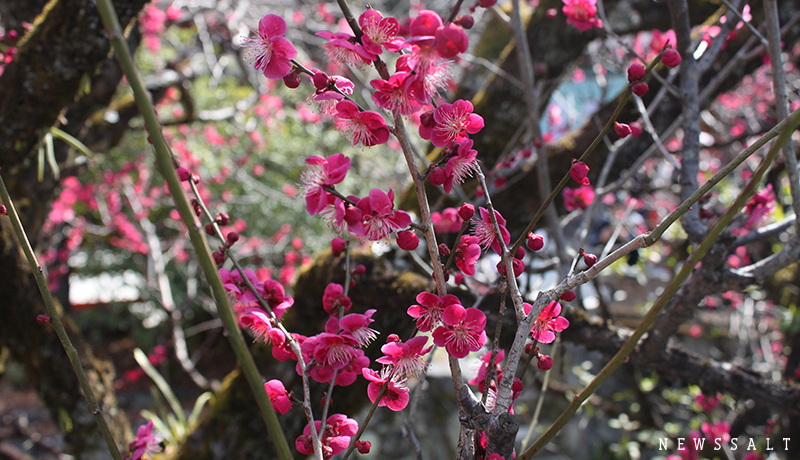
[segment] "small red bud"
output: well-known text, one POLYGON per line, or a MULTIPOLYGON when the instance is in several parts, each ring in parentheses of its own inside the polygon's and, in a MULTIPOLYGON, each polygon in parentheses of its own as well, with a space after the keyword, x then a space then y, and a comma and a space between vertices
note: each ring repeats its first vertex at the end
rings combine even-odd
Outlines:
POLYGON ((552 367, 553 361, 551 357, 547 355, 540 355, 538 358, 538 365, 539 369, 544 370, 550 370, 552 367))
POLYGON ((7 209, 5 205, 0 205, 0 215, 8 216, 8 212, 7 209))
POLYGON ((191 174, 191 179, 194 184, 199 184, 200 182, 200 176, 197 174, 191 174))
POLYGON ((532 353, 534 345, 534 342, 530 342, 526 344, 525 349, 525 353, 529 355, 532 353))
POLYGON ((458 215, 465 221, 469 220, 473 217, 475 213, 475 209, 473 205, 469 203, 465 203, 460 206, 458 211, 458 215))
POLYGON ((570 289, 570 290, 565 291, 561 296, 561 300, 563 300, 569 302, 575 300, 576 296, 575 291, 570 289))
POLYGON ((519 247, 516 252, 514 256, 514 258, 518 260, 522 260, 525 257, 526 253, 525 249, 523 247, 519 247))
POLYGON ((515 394, 523 390, 523 383, 519 379, 515 377, 513 382, 512 385, 512 390, 515 394))
POLYGON ((444 184, 447 180, 446 169, 439 167, 434 167, 431 171, 428 177, 429 181, 433 185, 439 186, 444 184))
POLYGON ((331 242, 331 249, 334 257, 339 257, 346 248, 346 242, 342 238, 336 237, 331 242))
POLYGON ((38 324, 47 324, 51 323, 51 319, 48 315, 44 314, 37 316, 36 320, 38 324))
POLYGON ((239 236, 238 233, 234 232, 229 232, 226 236, 227 242, 231 245, 235 243, 239 240, 239 236))
POLYGON ((295 70, 287 75, 283 79, 285 86, 291 89, 294 89, 300 86, 300 78, 299 71, 295 70))
POLYGON ((317 90, 321 92, 327 90, 329 85, 330 77, 326 73, 321 71, 317 71, 312 78, 314 86, 317 90))
POLYGON ((419 239, 417 235, 412 230, 408 230, 398 232, 397 237, 397 243, 400 248, 407 251, 411 251, 415 249, 419 246, 419 239))
POLYGON ((456 24, 467 30, 472 28, 474 24, 474 19, 472 16, 468 15, 464 15, 456 19, 454 22, 456 24))
POLYGON ((631 89, 634 94, 640 97, 642 97, 649 91, 649 87, 647 83, 643 82, 639 82, 635 84, 634 84, 631 89))
POLYGON ((584 261, 587 266, 588 267, 592 267, 597 261, 598 260, 596 255, 588 253, 584 253, 584 261))
POLYGON ((180 180, 183 181, 188 181, 191 176, 190 172, 185 168, 182 167, 177 169, 177 174, 180 180))
POLYGON ((530 232, 527 237, 526 245, 530 250, 534 251, 538 251, 542 249, 544 245, 544 238, 540 235, 530 232))
POLYGON ((205 231, 207 235, 212 236, 216 235, 215 229, 213 225, 211 224, 207 224, 205 227, 205 231))
POLYGON ((229 216, 226 212, 221 212, 216 216, 215 221, 216 223, 221 226, 227 225, 229 222, 229 216))
POLYGON ((646 73, 646 67, 639 63, 633 63, 627 70, 628 81, 632 83, 636 82, 644 78, 646 73))
POLYGON ((427 127, 431 127, 436 124, 436 123, 433 116, 433 111, 427 111, 429 112, 425 112, 420 115, 420 122, 423 126, 427 127))
POLYGON ((352 289, 356 287, 356 281, 355 279, 351 279, 349 284, 349 288, 352 289))
POLYGON ((454 274, 454 280, 455 284, 460 285, 464 283, 464 278, 465 280, 463 273, 459 273, 461 272, 454 274))
POLYGON ((371 443, 368 441, 358 440, 360 441, 356 441, 355 446, 359 453, 364 454, 368 454, 370 451, 371 447, 371 443))
POLYGON ((223 264, 225 261, 225 254, 220 251, 216 251, 212 254, 216 264, 219 265, 223 264))
POLYGON ((366 267, 363 265, 359 265, 353 270, 353 274, 357 276, 360 276, 365 274, 366 272, 366 267))
POLYGON ((662 63, 668 67, 674 67, 680 64, 682 59, 680 53, 672 48, 668 48, 670 49, 665 50, 662 56, 662 63))
POLYGON ((450 256, 450 249, 447 244, 443 243, 440 243, 438 247, 441 256, 446 257, 450 256))
POLYGON ((401 342, 401 341, 400 337, 396 334, 389 334, 386 340, 386 343, 401 342))
POLYGON ((616 133, 620 138, 624 138, 631 134, 631 129, 629 125, 622 123, 615 122, 614 124, 614 128, 616 133))

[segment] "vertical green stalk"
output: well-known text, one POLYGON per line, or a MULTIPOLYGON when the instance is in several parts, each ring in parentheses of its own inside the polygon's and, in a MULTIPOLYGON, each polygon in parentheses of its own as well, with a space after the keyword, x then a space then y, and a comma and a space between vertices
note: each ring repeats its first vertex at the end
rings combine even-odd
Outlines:
POLYGON ((77 351, 73 345, 64 327, 57 310, 42 269, 34 253, 2 177, 0 177, 0 192, 19 243, 22 248, 40 291, 53 327, 65 351, 82 388, 85 397, 103 437, 114 460, 123 460, 120 451, 111 434, 102 412, 97 402, 85 371, 82 365, 77 351))
POLYGON ((155 151, 158 168, 166 180, 181 217, 186 226, 192 243, 216 301, 221 319, 229 333, 229 339, 257 402, 280 460, 290 460, 292 455, 282 429, 270 400, 265 390, 259 373, 236 321, 235 316, 228 299, 209 246, 183 189, 167 144, 162 132, 149 94, 138 72, 125 40, 116 14, 110 0, 97 0, 97 5, 104 24, 108 32, 112 47, 134 93, 134 97, 144 121, 155 151))
POLYGON ((636 329, 623 346, 584 390, 577 394, 569 406, 546 432, 528 449, 515 459, 526 460, 531 458, 556 436, 577 411, 583 403, 625 360, 633 350, 641 338, 653 324, 667 304, 722 233, 754 193, 756 188, 784 145, 791 139, 792 134, 800 123, 800 111, 796 111, 786 121, 787 125, 735 201, 722 216, 676 275, 636 329))

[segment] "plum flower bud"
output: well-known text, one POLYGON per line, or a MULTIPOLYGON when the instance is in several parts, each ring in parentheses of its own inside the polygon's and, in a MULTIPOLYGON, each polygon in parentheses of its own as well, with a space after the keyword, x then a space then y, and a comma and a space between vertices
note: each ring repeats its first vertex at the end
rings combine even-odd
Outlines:
POLYGON ((454 22, 455 23, 459 25, 464 29, 468 30, 472 28, 474 24, 474 18, 470 15, 465 15, 456 19, 454 22))
POLYGON ((584 162, 573 159, 571 167, 569 172, 571 177, 577 182, 582 185, 591 185, 587 175, 590 169, 584 162))
POLYGON ((438 167, 434 167, 429 175, 429 180, 432 184, 437 186, 442 185, 447 181, 447 177, 446 170, 443 168, 438 167))
POLYGON ((231 245, 235 243, 239 240, 239 234, 235 232, 231 232, 227 234, 226 239, 229 245, 231 245))
POLYGON ((526 253, 525 249, 523 247, 519 247, 516 252, 514 256, 514 258, 518 260, 522 260, 525 257, 526 253))
POLYGON ((450 256, 450 248, 445 243, 441 243, 438 247, 441 256, 446 257, 450 256))
POLYGON ((400 248, 407 251, 411 251, 415 249, 419 246, 419 238, 412 230, 408 230, 398 232, 397 237, 397 243, 400 248))
POLYGON ((360 441, 356 441, 355 446, 359 453, 364 454, 368 454, 370 451, 371 447, 371 443, 368 441, 358 440, 360 441))
POLYGON ((631 134, 631 129, 629 125, 627 124, 615 122, 614 124, 614 128, 616 133, 620 138, 624 138, 631 134))
POLYGON ((596 255, 588 253, 584 253, 584 261, 587 266, 588 267, 592 267, 597 261, 598 260, 596 255))
POLYGON ((363 265, 358 265, 353 271, 352 273, 357 276, 360 276, 365 274, 366 272, 366 267, 363 265))
POLYGON ((631 130, 631 135, 634 137, 638 137, 643 133, 643 129, 640 123, 636 122, 632 123, 630 123, 629 126, 631 130))
POLYGON ((326 73, 321 71, 317 71, 312 78, 314 86, 317 90, 321 92, 326 90, 329 86, 330 77, 326 73))
POLYGON ((37 316, 36 320, 38 324, 47 324, 51 323, 51 319, 48 315, 44 314, 37 316))
POLYGON ((229 216, 226 212, 221 212, 216 216, 215 221, 216 223, 221 226, 227 225, 229 222, 229 216))
POLYGON ((207 235, 212 236, 213 236, 216 234, 214 226, 211 224, 207 224, 205 227, 205 231, 207 235))
POLYGON ((4 215, 7 216, 8 214, 8 213, 7 209, 5 205, 0 205, 0 215, 4 215))
POLYGON ((627 70, 628 81, 632 83, 640 80, 644 78, 646 73, 646 67, 639 63, 633 63, 627 70))
POLYGON ((662 56, 662 63, 668 67, 674 67, 680 64, 682 59, 680 53, 672 48, 668 48, 670 49, 665 50, 662 56))
POLYGON ((465 221, 469 221, 473 217, 475 213, 475 209, 473 204, 468 203, 463 203, 460 207, 458 211, 458 215, 465 221))
MULTIPOLYGON (((524 271, 525 265, 523 261, 515 258, 512 262, 513 269, 515 278, 519 277, 524 271)), ((506 269, 505 265, 502 260, 496 266, 498 273, 504 276, 506 275, 506 269)))
POLYGON ((181 167, 177 169, 177 174, 180 180, 183 181, 187 181, 190 179, 191 175, 187 169, 182 167, 181 167))
POLYGON ((534 251, 538 251, 542 249, 544 245, 544 238, 540 235, 530 232, 527 237, 526 245, 530 250, 534 251))
POLYGON ((431 127, 435 125, 436 123, 434 119, 433 112, 434 111, 430 111, 422 113, 419 117, 421 124, 426 127, 431 127))
POLYGON ((575 290, 569 290, 565 291, 561 296, 561 300, 563 300, 569 302, 575 299, 576 295, 574 291, 575 290))
POLYGON ((283 78, 284 83, 287 88, 294 89, 300 86, 300 76, 298 70, 294 70, 294 71, 290 73, 283 78))
POLYGON ((346 243, 342 238, 336 237, 331 242, 331 249, 334 257, 339 257, 346 248, 346 243))
POLYGON ((386 343, 401 342, 401 341, 400 337, 396 334, 390 334, 387 336, 386 343))
POLYGON ((223 264, 225 261, 225 256, 222 252, 218 251, 216 251, 212 254, 216 264, 219 265, 223 264))
POLYGON ((649 87, 647 83, 643 82, 639 82, 635 84, 634 84, 631 89, 634 94, 640 97, 642 97, 649 91, 649 87))
POLYGON ((553 361, 551 357, 547 355, 539 355, 538 360, 538 365, 539 369, 544 370, 550 370, 552 367, 553 361))
POLYGON ((534 342, 530 342, 526 344, 525 349, 525 353, 529 355, 533 352, 534 346, 534 342))

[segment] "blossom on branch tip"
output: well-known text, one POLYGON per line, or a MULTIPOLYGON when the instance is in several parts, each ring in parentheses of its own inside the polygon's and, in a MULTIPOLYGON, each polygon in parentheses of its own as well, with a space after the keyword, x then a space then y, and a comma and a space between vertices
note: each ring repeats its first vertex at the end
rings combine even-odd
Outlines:
POLYGON ((292 65, 290 61, 297 56, 297 49, 283 36, 287 30, 285 21, 279 16, 272 14, 268 14, 259 21, 259 29, 256 38, 246 38, 242 45, 246 49, 245 58, 254 61, 255 70, 261 70, 266 77, 272 79, 281 79, 292 71, 292 65))
POLYGON ((476 308, 465 308, 459 304, 452 304, 445 309, 442 316, 443 325, 434 330, 432 336, 436 345, 445 348, 450 355, 456 358, 464 358, 471 352, 480 350, 486 340, 486 316, 482 311, 476 308))
POLYGON ((282 414, 286 414, 291 409, 292 404, 288 394, 283 384, 280 380, 274 379, 263 384, 267 393, 275 410, 282 414))
POLYGON ((361 144, 365 146, 370 146, 382 144, 388 141, 389 135, 389 130, 383 117, 375 111, 368 111, 360 112, 356 104, 348 100, 342 100, 336 104, 336 117, 334 121, 335 126, 344 136, 348 138, 353 145, 361 144))
MULTIPOLYGON (((569 321, 565 318, 559 316, 561 312, 561 305, 557 302, 550 302, 539 314, 532 327, 531 332, 532 338, 537 341, 543 343, 552 343, 555 339, 555 332, 560 332, 566 329, 569 325, 569 321)), ((532 309, 532 305, 528 303, 523 303, 525 315, 529 314, 532 309)))
POLYGON ((358 21, 363 33, 362 40, 363 46, 367 51, 376 55, 381 54, 382 47, 391 52, 398 52, 404 47, 405 43, 403 38, 397 36, 399 31, 399 23, 397 19, 392 17, 383 18, 381 14, 373 9, 366 9, 359 17, 358 21))

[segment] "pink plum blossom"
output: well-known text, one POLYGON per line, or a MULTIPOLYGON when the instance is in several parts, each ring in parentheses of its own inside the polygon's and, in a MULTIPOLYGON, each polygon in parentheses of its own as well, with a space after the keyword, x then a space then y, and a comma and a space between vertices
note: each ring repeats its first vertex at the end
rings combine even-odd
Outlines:
POLYGON ((383 386, 388 385, 386 391, 377 406, 387 406, 391 411, 399 411, 405 408, 409 401, 409 388, 402 386, 405 381, 397 381, 391 376, 391 372, 385 368, 379 373, 369 368, 364 368, 362 371, 364 378, 370 381, 367 389, 367 393, 370 401, 374 403, 378 397, 383 386))
POLYGON ((377 58, 376 54, 367 51, 362 44, 358 43, 353 35, 341 32, 335 33, 328 31, 320 31, 315 34, 327 40, 327 42, 321 45, 329 59, 333 61, 346 64, 363 69, 367 65, 377 58))
POLYGON ((453 23, 448 24, 438 28, 435 34, 435 47, 440 56, 444 58, 455 58, 458 54, 466 52, 469 45, 469 41, 468 37, 461 27, 453 23))
POLYGON ((410 115, 418 111, 421 107, 420 103, 415 99, 411 93, 406 90, 406 81, 411 75, 407 72, 400 71, 390 76, 389 80, 375 79, 370 82, 376 91, 372 97, 374 101, 378 106, 387 110, 399 113, 402 115, 410 115))
POLYGON ((358 21, 363 33, 362 40, 363 46, 367 51, 376 55, 381 54, 382 47, 391 52, 399 52, 405 44, 403 38, 397 36, 399 31, 399 23, 397 19, 392 17, 383 18, 381 14, 373 9, 366 9, 359 17, 358 21))
MULTIPOLYGON (((489 360, 490 362, 492 352, 488 350, 481 358, 481 365, 478 373, 476 377, 467 383, 471 385, 478 385, 478 390, 482 393, 485 388, 485 382, 489 367, 489 360)), ((505 359, 505 353, 503 349, 499 350, 494 363, 495 367, 494 380, 499 382, 502 378, 502 368, 499 364, 505 359)))
MULTIPOLYGON (((320 434, 320 439, 323 449, 323 455, 327 458, 345 451, 350 443, 351 438, 355 435, 358 430, 358 423, 353 419, 348 418, 342 414, 334 414, 327 419, 325 431, 320 433, 322 426, 322 421, 315 421, 316 432, 320 434)), ((296 439, 296 448, 301 454, 310 455, 314 454, 311 436, 311 427, 307 424, 304 429, 303 434, 296 439)))
POLYGON ((335 385, 342 386, 348 386, 353 384, 357 379, 357 377, 362 375, 362 370, 370 365, 370 359, 366 357, 363 350, 359 349, 357 352, 357 357, 351 360, 346 366, 339 370, 336 376, 335 385))
POLYGON ((473 113, 473 106, 471 102, 464 100, 458 100, 451 104, 442 104, 435 109, 433 116, 435 123, 433 126, 420 125, 420 136, 424 139, 429 139, 436 147, 445 147, 454 141, 461 142, 468 139, 467 133, 474 134, 480 131, 484 126, 484 121, 481 116, 473 113))
POLYGON ((382 144, 388 141, 389 135, 389 130, 383 117, 375 111, 367 111, 361 112, 356 104, 348 100, 342 100, 336 104, 336 117, 334 121, 335 127, 347 137, 353 145, 361 144, 365 146, 370 146, 382 144))
POLYGON ((417 319, 416 325, 419 330, 423 332, 431 331, 442 319, 443 313, 448 306, 455 305, 460 305, 460 300, 455 296, 451 294, 447 294, 440 298, 435 294, 423 292, 416 296, 416 300, 419 304, 410 306, 407 312, 412 318, 417 319))
POLYGON ((309 214, 314 215, 320 212, 324 207, 328 205, 327 192, 324 187, 330 187, 343 181, 350 167, 351 160, 339 152, 327 158, 316 156, 312 156, 306 159, 308 167, 301 175, 302 187, 305 191, 306 208, 309 214))
POLYGON ((464 358, 471 352, 480 350, 486 339, 486 316, 482 311, 476 308, 465 308, 459 304, 451 304, 444 310, 442 318, 444 325, 437 328, 432 335, 434 342, 437 346, 444 347, 450 355, 456 358, 464 358))
MULTIPOLYGON (((226 291, 231 295, 235 296, 236 300, 240 302, 254 302, 258 301, 257 297, 250 291, 238 270, 231 271, 225 268, 218 270, 226 291)), ((251 270, 246 269, 244 272, 249 281, 253 284, 258 291, 263 283, 259 282, 255 273, 251 270)))
POLYGON ((354 88, 353 82, 346 78, 338 75, 329 76, 318 69, 313 69, 314 75, 313 79, 316 89, 315 93, 311 96, 311 100, 318 103, 320 112, 330 115, 334 115, 337 103, 345 98, 345 95, 352 95, 354 88), (338 91, 331 88, 335 87, 338 91))
POLYGON ((479 167, 476 159, 477 155, 477 151, 471 148, 475 142, 469 138, 458 146, 457 154, 450 158, 447 162, 445 169, 445 173, 446 177, 443 186, 446 193, 449 193, 454 185, 462 184, 466 177, 471 177, 477 171, 479 167))
POLYGON ((481 250, 478 237, 469 235, 463 235, 459 241, 459 243, 455 250, 454 260, 456 265, 465 275, 474 276, 475 272, 475 265, 481 254, 481 250))
POLYGON ((368 197, 362 198, 358 203, 357 207, 361 212, 362 218, 363 232, 359 234, 354 231, 358 236, 366 237, 369 241, 377 241, 386 238, 394 231, 408 227, 411 223, 411 218, 405 211, 393 209, 394 194, 391 188, 388 194, 378 189, 372 189, 368 197))
POLYGON ((424 372, 427 364, 422 357, 431 351, 432 346, 424 348, 428 341, 428 337, 422 336, 417 336, 410 339, 404 344, 402 341, 390 342, 381 347, 384 356, 376 360, 376 362, 387 365, 394 365, 395 373, 403 378, 421 376, 424 372))
POLYGON ((595 192, 593 187, 586 185, 574 189, 565 187, 563 191, 564 204, 566 211, 572 211, 578 209, 586 209, 593 201, 595 197, 595 192))
MULTIPOLYGON (((549 304, 540 312, 531 329, 532 338, 542 343, 551 343, 556 339, 555 332, 560 332, 566 329, 569 325, 569 321, 565 318, 559 316, 561 312, 561 305, 554 301, 549 304)), ((532 305, 528 303, 523 303, 525 314, 529 314, 532 309, 532 305)))
POLYGON ((567 23, 572 25, 582 32, 595 28, 603 28, 602 21, 596 17, 597 11, 596 4, 596 0, 563 0, 564 4, 562 10, 567 17, 567 23))
MULTIPOLYGON (((480 214, 480 218, 477 216, 473 217, 473 222, 475 223, 474 234, 479 240, 481 246, 485 250, 490 247, 498 254, 502 254, 502 248, 499 241, 496 236, 495 228, 491 218, 491 215, 488 209, 482 207, 479 208, 480 214)), ((506 228, 506 221, 497 210, 493 210, 497 221, 501 234, 503 240, 505 244, 510 244, 510 233, 506 228)))
MULTIPOLYGON (((353 337, 358 343, 360 347, 367 347, 377 336, 378 332, 368 327, 370 323, 374 322, 372 315, 378 310, 372 309, 368 309, 364 314, 352 313, 344 316, 338 320, 338 327, 353 337)), ((336 317, 333 317, 328 320, 336 320, 336 317)))
POLYGON ((344 290, 343 286, 337 283, 329 283, 326 287, 323 294, 323 306, 326 312, 330 315, 334 316, 339 316, 339 308, 343 307, 343 312, 347 312, 351 308, 352 303, 349 297, 344 295, 344 290))
POLYGON ((160 444, 164 438, 161 434, 157 433, 153 434, 153 420, 148 420, 147 424, 140 426, 137 430, 136 438, 131 444, 130 449, 132 452, 132 459, 135 460, 146 459, 150 456, 155 453, 161 452, 160 444))
POLYGON ((245 58, 254 61, 256 70, 261 70, 268 79, 281 79, 290 73, 292 69, 291 60, 297 56, 297 49, 283 36, 287 30, 285 21, 279 16, 272 14, 268 14, 259 21, 259 29, 256 38, 246 38, 242 46, 247 49, 245 58))
POLYGON ((291 409, 292 404, 288 394, 283 384, 280 380, 274 379, 265 383, 265 389, 270 399, 274 409, 282 414, 286 414, 291 409))
POLYGON ((267 313, 256 307, 249 307, 244 310, 244 314, 240 317, 239 321, 244 327, 249 327, 257 339, 261 338, 267 343, 272 343, 275 345, 281 345, 285 340, 285 334, 279 329, 275 328, 267 313))

